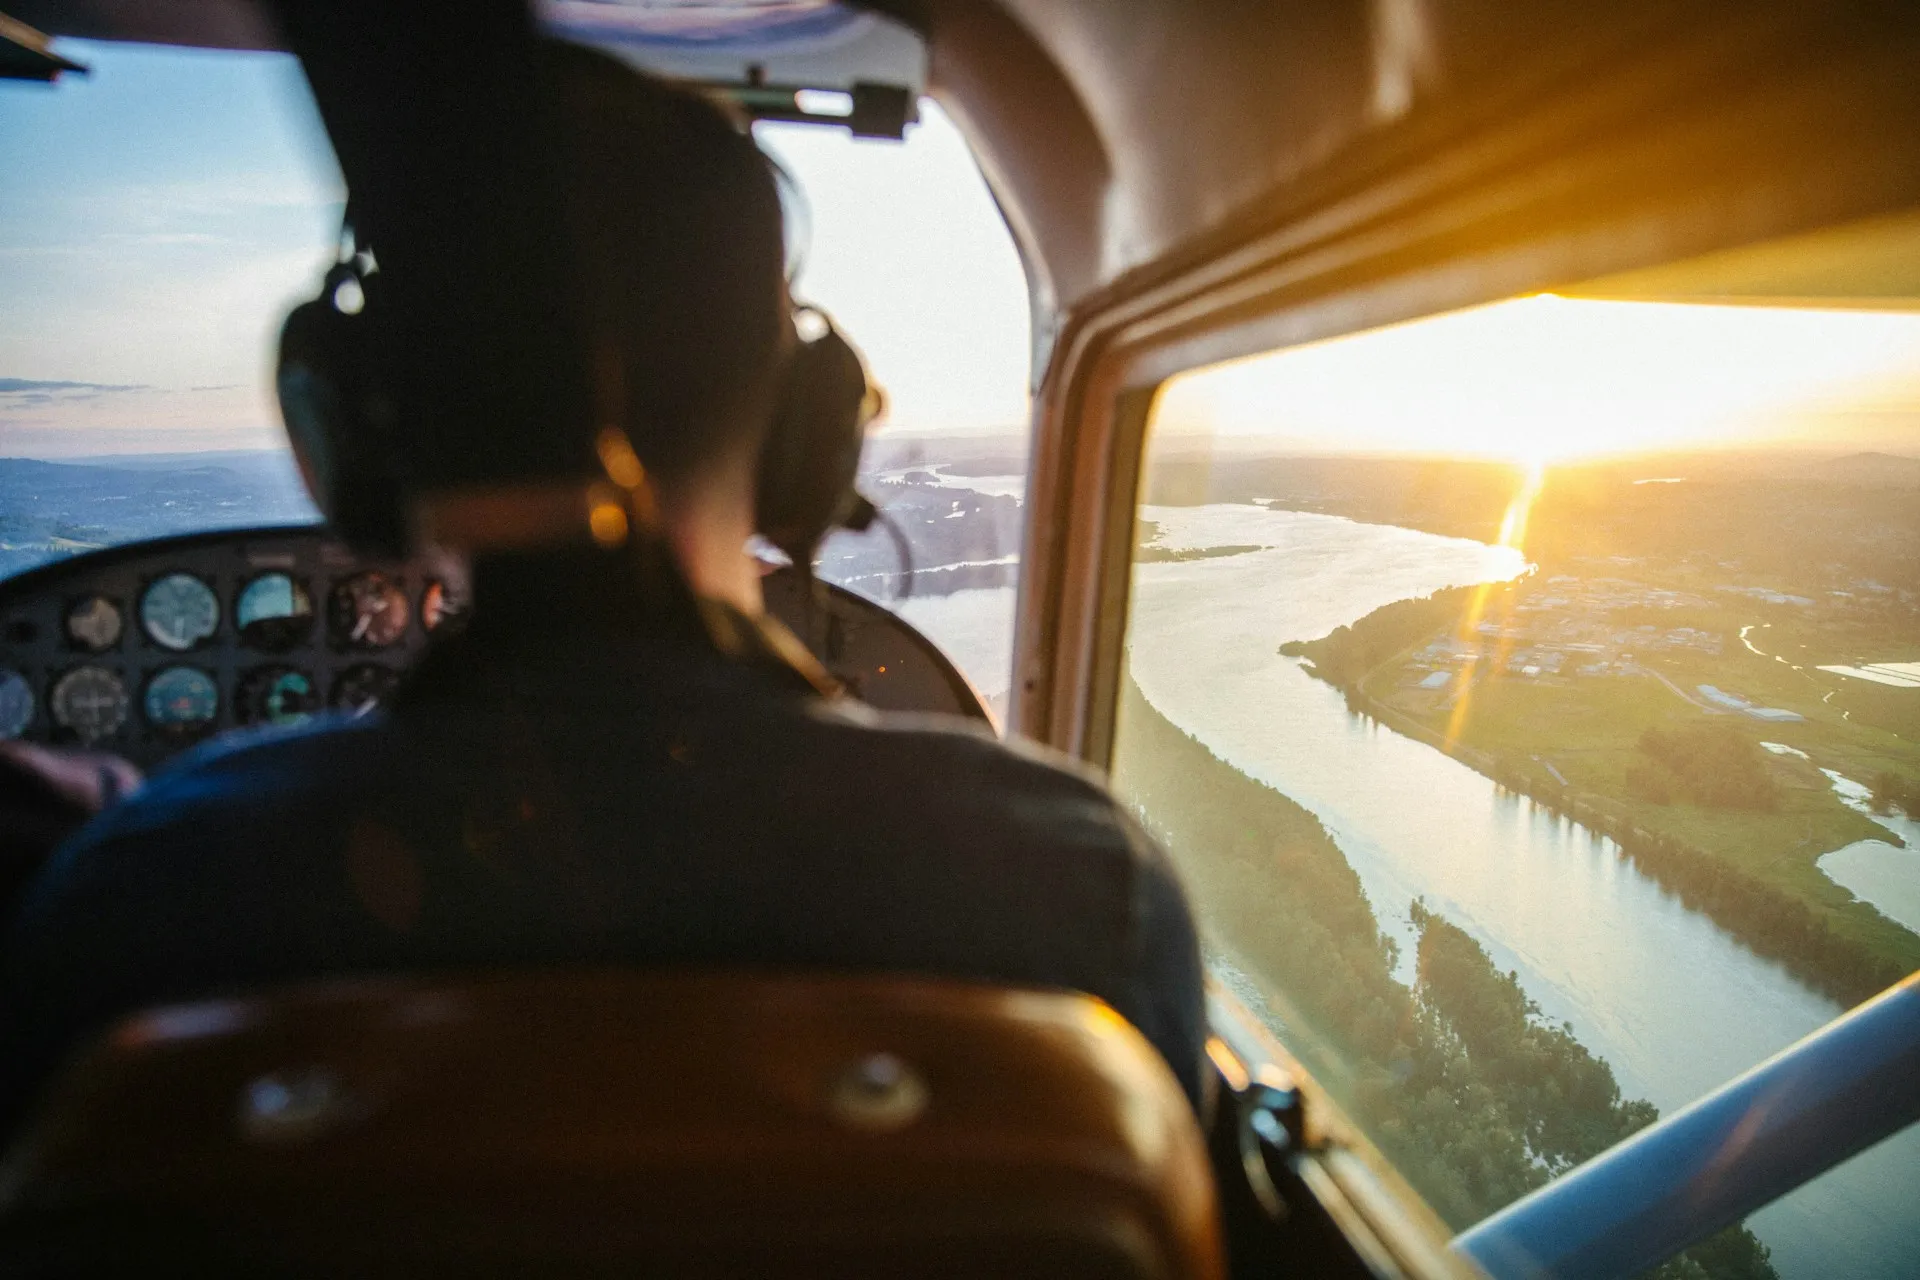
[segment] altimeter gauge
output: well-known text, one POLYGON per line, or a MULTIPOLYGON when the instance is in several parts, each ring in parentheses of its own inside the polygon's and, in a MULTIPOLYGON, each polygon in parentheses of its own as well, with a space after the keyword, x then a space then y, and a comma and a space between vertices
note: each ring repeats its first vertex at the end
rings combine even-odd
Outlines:
POLYGON ((160 647, 178 652, 191 650, 212 636, 218 628, 220 613, 219 602, 212 588, 202 579, 192 574, 177 571, 159 578, 148 586, 140 602, 140 621, 148 637, 160 647))
POLYGON ((143 698, 143 712, 148 723, 157 730, 174 736, 189 737, 211 729, 217 717, 219 708, 218 686, 210 675, 194 667, 176 666, 160 670, 147 683, 143 698))
POLYGON ((129 699, 125 685, 117 674, 103 667, 83 666, 67 672, 53 685, 49 699, 52 716, 57 726, 84 744, 90 744, 112 735, 124 724, 129 710, 129 699))

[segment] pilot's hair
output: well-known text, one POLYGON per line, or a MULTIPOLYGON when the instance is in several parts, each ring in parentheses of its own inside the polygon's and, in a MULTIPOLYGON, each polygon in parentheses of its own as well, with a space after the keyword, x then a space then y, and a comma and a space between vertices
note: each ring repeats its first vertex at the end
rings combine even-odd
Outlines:
POLYGON ((557 99, 558 161, 602 412, 617 397, 626 429, 642 459, 664 480, 685 477, 731 451, 755 448, 764 433, 792 331, 786 284, 782 214, 774 170, 741 123, 705 94, 639 72, 607 54, 548 40, 543 57, 557 99))

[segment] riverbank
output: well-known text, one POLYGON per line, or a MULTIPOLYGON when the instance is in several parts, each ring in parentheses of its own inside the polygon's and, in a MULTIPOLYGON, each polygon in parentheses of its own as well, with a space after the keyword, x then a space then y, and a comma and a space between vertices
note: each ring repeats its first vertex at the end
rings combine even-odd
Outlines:
MULTIPOLYGON (((1470 936, 1417 901, 1409 905, 1417 929, 1416 982, 1410 990, 1392 978, 1398 948, 1382 931, 1355 873, 1318 818, 1282 794, 1247 777, 1163 717, 1128 679, 1120 711, 1126 747, 1116 761, 1113 783, 1171 854, 1201 913, 1210 944, 1225 950, 1259 984, 1291 1047, 1439 1214, 1456 1228, 1467 1226, 1648 1124, 1659 1114, 1651 1102, 1623 1099, 1612 1070, 1563 1028, 1552 1024, 1470 936)), ((1741 1228, 1706 1244, 1659 1275, 1757 1278, 1775 1275, 1758 1240, 1741 1228)))
MULTIPOLYGON (((1313 815, 1357 878, 1381 933, 1398 945, 1389 975, 1404 992, 1416 985, 1419 940, 1408 906, 1416 898, 1471 936, 1544 1013, 1610 1066, 1624 1096, 1678 1109, 1831 1020, 1841 1008, 1751 950, 1623 859, 1600 837, 1504 790, 1465 763, 1349 712, 1339 692, 1273 651, 1276 641, 1323 636, 1393 601, 1417 598, 1452 584, 1499 581, 1525 569, 1523 558, 1509 550, 1334 517, 1219 503, 1202 508, 1147 508, 1169 550, 1259 544, 1262 551, 1140 565, 1135 573, 1129 621, 1130 670, 1152 706, 1215 759, 1313 815)), ((1836 1274, 1904 1280, 1920 1250, 1920 1228, 1905 1201, 1920 1163, 1920 1129, 1868 1152, 1757 1214, 1752 1224, 1782 1275, 1801 1280, 1836 1274)), ((1006 680, 1013 592, 1001 589, 907 602, 906 612, 968 666, 1006 680)), ((1289 1045, 1312 1038, 1292 1023, 1296 1010, 1280 1009, 1289 1045)), ((1253 966, 1216 948, 1212 956, 1246 974, 1253 966)), ((1117 767, 1127 769, 1124 721, 1117 767)), ((1289 886, 1269 881, 1266 893, 1285 896, 1289 886)), ((1258 900, 1247 911, 1257 937, 1258 900)))
MULTIPOLYGON (((1817 858, 1860 838, 1867 821, 1832 798, 1816 773, 1810 794, 1786 793, 1787 814, 1772 796, 1744 811, 1672 803, 1674 797, 1630 794, 1651 767, 1635 761, 1635 737, 1622 727, 1606 724, 1570 690, 1536 681, 1485 678, 1498 661, 1454 681, 1445 697, 1416 684, 1410 694, 1400 666, 1414 648, 1458 631, 1473 593, 1456 589, 1386 606, 1318 641, 1285 643, 1281 653, 1306 659, 1309 673, 1341 690, 1350 711, 1456 758, 1502 787, 1611 840, 1621 855, 1692 909, 1702 912, 1758 955, 1780 963, 1805 983, 1847 1005, 1866 999, 1920 966, 1920 939, 1831 884, 1818 870, 1817 858), (1526 739, 1529 731, 1582 767, 1571 777, 1526 739), (1387 697, 1423 700, 1425 714, 1389 703, 1387 697), (1597 779, 1621 783, 1622 794, 1580 784, 1597 779), (1753 872, 1755 858, 1786 886, 1753 872), (1724 837, 1715 848, 1697 837, 1702 834, 1724 837), (1615 759, 1597 759, 1604 747, 1615 759)), ((1617 679, 1602 692, 1605 709, 1653 721, 1617 679)))

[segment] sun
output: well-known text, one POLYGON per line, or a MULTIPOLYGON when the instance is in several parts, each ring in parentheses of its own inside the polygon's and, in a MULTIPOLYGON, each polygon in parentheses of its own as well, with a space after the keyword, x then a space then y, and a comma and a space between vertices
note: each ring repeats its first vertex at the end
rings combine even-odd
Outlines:
POLYGON ((1183 375, 1164 390, 1155 422, 1170 433, 1269 440, 1308 452, 1383 452, 1508 460, 1530 467, 1615 454, 1843 439, 1848 430, 1902 430, 1911 445, 1920 435, 1920 313, 1595 300, 1540 294, 1281 351, 1183 375))

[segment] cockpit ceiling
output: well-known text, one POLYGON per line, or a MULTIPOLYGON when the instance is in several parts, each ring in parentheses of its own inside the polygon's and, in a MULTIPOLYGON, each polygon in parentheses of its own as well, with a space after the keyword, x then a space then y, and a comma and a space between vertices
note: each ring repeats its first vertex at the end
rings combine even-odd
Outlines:
POLYGON ((612 50, 657 73, 697 80, 737 83, 753 79, 817 89, 850 89, 858 81, 904 88, 917 97, 926 87, 927 53, 919 34, 898 20, 827 0, 537 0, 536 9, 544 26, 566 37, 612 50))
MULTIPOLYGON (((927 88, 927 50, 918 32, 898 19, 833 0, 531 0, 543 26, 570 39, 614 50, 656 73, 703 81, 744 82, 750 78, 820 89, 848 89, 859 80, 904 88, 917 96, 927 88)), ((54 35, 225 48, 274 49, 283 45, 262 4, 244 0, 11 0, 6 11, 54 35)))
MULTIPOLYGON (((1455 202, 1424 248, 1434 263, 1461 262, 1492 236, 1560 244, 1530 268, 1430 292, 1405 305, 1409 315, 1657 263, 1920 204, 1920 180, 1901 179, 1920 107, 1909 55, 1920 48, 1920 7, 1870 0, 1842 6, 1815 0, 1204 0, 537 0, 548 22, 585 40, 615 43, 642 64, 708 79, 738 78, 757 63, 774 83, 844 85, 850 77, 927 88, 967 134, 1024 251, 1043 318, 1136 295, 1156 281, 1253 245, 1273 263, 1272 235, 1301 251, 1336 220, 1354 237, 1455 202)), ((278 43, 252 0, 0 0, 14 16, 54 34, 260 48, 278 43)))

